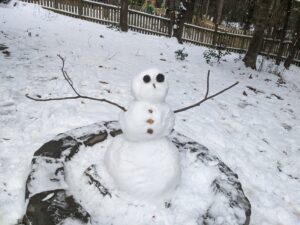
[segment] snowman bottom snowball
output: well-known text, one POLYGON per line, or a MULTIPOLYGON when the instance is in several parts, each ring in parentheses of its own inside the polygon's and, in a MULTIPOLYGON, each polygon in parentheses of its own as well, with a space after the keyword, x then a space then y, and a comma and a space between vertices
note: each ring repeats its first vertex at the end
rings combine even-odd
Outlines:
POLYGON ((141 142, 135 142, 129 141, 122 135, 116 137, 112 143, 108 148, 106 153, 104 162, 109 173, 112 177, 119 191, 123 192, 139 200, 154 201, 152 202, 163 201, 167 201, 171 196, 176 187, 179 183, 180 175, 179 154, 177 149, 174 145, 168 138, 164 138, 141 142))

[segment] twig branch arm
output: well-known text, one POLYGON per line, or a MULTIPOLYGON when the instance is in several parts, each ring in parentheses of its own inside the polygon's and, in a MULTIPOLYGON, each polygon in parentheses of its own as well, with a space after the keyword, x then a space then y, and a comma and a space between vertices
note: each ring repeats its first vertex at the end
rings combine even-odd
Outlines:
POLYGON ((206 99, 209 93, 209 88, 210 74, 210 70, 208 70, 207 77, 207 86, 206 90, 205 99, 206 99))
POLYGON ((124 107, 119 105, 119 104, 113 102, 106 99, 100 99, 92 97, 80 95, 76 96, 65 97, 53 98, 37 98, 30 96, 27 94, 25 94, 26 97, 32 100, 37 101, 55 101, 64 100, 77 99, 81 98, 82 99, 87 99, 96 101, 105 102, 115 106, 124 111, 127 111, 124 107))
POLYGON ((116 103, 106 99, 102 98, 102 99, 86 96, 79 94, 79 92, 74 88, 72 80, 64 69, 65 62, 65 58, 58 54, 57 56, 61 59, 62 63, 61 71, 65 79, 74 92, 75 94, 75 96, 66 97, 50 98, 37 98, 33 97, 28 94, 25 94, 26 97, 32 100, 37 101, 55 101, 64 100, 77 99, 81 98, 82 99, 87 99, 96 101, 105 102, 115 106, 124 111, 127 111, 126 108, 116 103))
POLYGON ((191 109, 191 108, 199 106, 204 102, 221 94, 237 85, 239 83, 238 81, 224 89, 212 95, 208 96, 209 90, 209 83, 210 71, 208 71, 207 78, 207 88, 206 93, 204 98, 198 102, 189 106, 179 109, 174 111, 174 113, 177 113, 185 111, 191 109))
POLYGON ((37 101, 53 101, 64 100, 73 99, 77 99, 81 97, 79 96, 73 96, 67 97, 51 98, 37 98, 33 97, 28 94, 25 94, 26 97, 32 100, 37 101))
POLYGON ((71 79, 67 73, 64 69, 65 62, 65 58, 63 58, 60 54, 56 55, 62 60, 62 65, 61 70, 63 75, 65 79, 68 83, 77 96, 81 96, 80 95, 76 90, 73 85, 73 83, 71 79))

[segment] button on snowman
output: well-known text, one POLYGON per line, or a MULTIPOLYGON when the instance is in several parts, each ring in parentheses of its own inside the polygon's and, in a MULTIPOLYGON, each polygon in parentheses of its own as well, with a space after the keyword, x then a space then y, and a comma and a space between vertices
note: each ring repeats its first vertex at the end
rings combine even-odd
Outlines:
POLYGON ((106 167, 113 179, 117 189, 137 199, 143 200, 154 201, 168 200, 178 183, 180 178, 179 155, 177 149, 167 136, 173 128, 174 124, 174 114, 165 101, 168 90, 168 83, 163 74, 158 69, 150 69, 139 74, 133 79, 131 87, 133 95, 135 99, 130 103, 127 111, 120 114, 119 121, 123 134, 115 137, 108 148, 104 158, 106 167))

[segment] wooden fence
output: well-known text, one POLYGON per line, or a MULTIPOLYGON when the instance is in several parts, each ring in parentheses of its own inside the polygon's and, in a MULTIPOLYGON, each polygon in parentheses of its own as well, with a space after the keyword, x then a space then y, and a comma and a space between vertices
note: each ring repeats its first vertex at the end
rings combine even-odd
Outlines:
MULTIPOLYGON (((237 52, 246 52, 250 44, 252 37, 251 35, 247 35, 218 31, 216 39, 217 39, 216 43, 220 46, 222 46, 230 51, 237 52)), ((189 42, 193 43, 197 45, 201 45, 211 47, 212 45, 214 33, 214 29, 207 28, 194 25, 190 24, 185 24, 184 29, 183 36, 183 40, 189 42)), ((271 57, 275 57, 277 54, 279 48, 280 40, 274 40, 270 38, 264 38, 260 53, 263 55, 268 55, 271 57)), ((289 49, 292 42, 287 39, 284 43, 284 47, 283 51, 282 58, 287 58, 289 49)), ((294 61, 297 65, 300 65, 300 51, 298 51, 295 56, 294 61)))
MULTIPOLYGON (((120 7, 90 0, 22 0, 26 2, 38 4, 47 9, 63 14, 103 24, 110 24, 117 25, 120 20, 120 7)), ((172 27, 171 20, 168 18, 152 15, 132 9, 128 9, 128 25, 130 29, 141 33, 171 37, 173 32, 172 27)), ((252 38, 252 35, 244 35, 237 32, 232 32, 218 31, 216 35, 216 41, 217 45, 221 46, 230 51, 237 52, 245 52, 248 48, 252 38)), ((192 25, 193 24, 185 24, 182 37, 183 41, 195 44, 209 47, 213 46, 214 29, 208 27, 192 25)), ((264 55, 268 55, 271 57, 275 57, 278 51, 280 41, 265 38, 260 53, 264 55)), ((288 54, 288 50, 292 42, 288 40, 284 42, 284 50, 281 58, 286 58, 288 54)), ((300 51, 298 51, 295 56, 294 61, 295 64, 300 65, 300 51)))
POLYGON ((129 9, 128 12, 128 22, 129 28, 135 31, 157 35, 170 36, 171 34, 171 30, 170 28, 171 22, 169 18, 161 17, 149 14, 131 9, 129 9))
MULTIPOLYGON (((245 31, 241 29, 237 29, 233 27, 227 27, 223 25, 219 25, 218 28, 219 31, 227 32, 229 33, 240 34, 253 35, 253 31, 248 30, 246 31, 245 31)), ((209 20, 205 19, 202 19, 204 20, 197 22, 200 23, 196 25, 200 25, 198 26, 208 28, 210 29, 214 29, 215 26, 213 22, 209 20)))

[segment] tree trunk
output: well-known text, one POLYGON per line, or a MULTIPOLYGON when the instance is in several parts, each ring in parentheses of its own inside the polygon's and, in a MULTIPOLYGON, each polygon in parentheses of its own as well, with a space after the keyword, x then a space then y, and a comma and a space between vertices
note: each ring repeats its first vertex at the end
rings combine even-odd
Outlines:
POLYGON ((183 42, 182 38, 183 34, 184 23, 185 23, 187 17, 187 13, 189 8, 189 2, 186 0, 180 2, 179 11, 179 12, 176 19, 176 29, 174 29, 174 35, 177 39, 180 44, 184 43, 183 42))
POLYGON ((194 13, 192 23, 197 24, 195 25, 199 25, 201 22, 203 15, 203 5, 204 0, 195 0, 194 8, 193 11, 193 15, 194 13))
POLYGON ((284 63, 284 67, 287 69, 289 69, 290 64, 292 63, 295 56, 296 52, 300 50, 300 13, 298 13, 298 16, 295 29, 294 29, 292 45, 291 43, 289 50, 289 54, 285 62, 284 63))
POLYGON ((167 3, 166 16, 168 18, 170 18, 170 22, 168 28, 168 36, 171 37, 173 36, 173 29, 175 22, 175 0, 167 0, 166 3, 167 3))
POLYGON ((206 9, 205 14, 206 18, 208 18, 208 14, 210 2, 210 0, 207 0, 206 9))
MULTIPOLYGON (((56 0, 54 0, 54 8, 57 9, 58 9, 58 1, 56 0)), ((80 5, 79 7, 79 12, 80 10, 80 5)), ((79 15, 81 15, 80 12, 79 15)))
POLYGON ((216 9, 216 11, 214 20, 215 24, 215 28, 213 36, 213 46, 217 44, 218 28, 219 25, 221 21, 223 7, 224 5, 224 0, 217 0, 216 9))
POLYGON ((199 15, 200 1, 201 0, 196 0, 194 1, 194 5, 195 6, 191 7, 193 11, 192 23, 198 24, 197 23, 196 21, 199 19, 197 19, 199 15))
POLYGON ((244 34, 246 34, 246 33, 250 28, 251 22, 253 18, 254 11, 256 2, 256 0, 248 0, 246 5, 247 5, 246 13, 244 15, 243 22, 243 26, 244 34))
MULTIPOLYGON (((247 0, 246 3, 246 9, 242 20, 243 22, 243 33, 245 36, 250 29, 251 23, 251 22, 253 18, 254 11, 256 2, 256 0, 247 0)), ((245 40, 244 38, 242 39, 241 48, 244 49, 245 40)))
POLYGON ((121 29, 123 32, 127 32, 128 30, 128 0, 121 0, 121 4, 120 19, 120 25, 121 29))
POLYGON ((186 22, 188 23, 192 23, 193 19, 194 11, 196 3, 195 2, 200 0, 190 0, 189 7, 187 10, 187 17, 186 22))
POLYGON ((204 0, 201 0, 200 6, 197 11, 197 15, 198 19, 197 18, 198 25, 200 22, 203 18, 203 14, 204 4, 204 0))
POLYGON ((166 0, 167 7, 166 12, 166 17, 171 18, 173 13, 175 9, 175 0, 166 0))
POLYGON ((218 0, 217 9, 217 14, 216 23, 219 24, 221 23, 222 13, 224 4, 224 0, 218 0))
POLYGON ((292 1, 294 0, 285 0, 285 14, 283 24, 283 29, 282 29, 280 41, 279 48, 276 58, 276 65, 279 65, 281 60, 281 57, 283 53, 284 46, 284 42, 287 31, 288 25, 289 17, 291 13, 292 1))
POLYGON ((258 7, 257 18, 256 20, 254 33, 250 44, 247 52, 243 60, 245 64, 246 67, 251 67, 252 69, 256 69, 256 62, 262 43, 263 43, 264 33, 268 19, 269 15, 269 9, 271 1, 272 0, 260 0, 258 3, 258 7))
POLYGON ((278 5, 277 7, 277 0, 274 0, 272 4, 270 9, 271 11, 272 12, 267 25, 267 33, 266 38, 271 39, 267 41, 265 45, 266 58, 269 59, 271 51, 274 49, 276 41, 277 36, 278 26, 280 26, 280 18, 282 17, 277 15, 281 15, 280 12, 281 5, 278 5))

